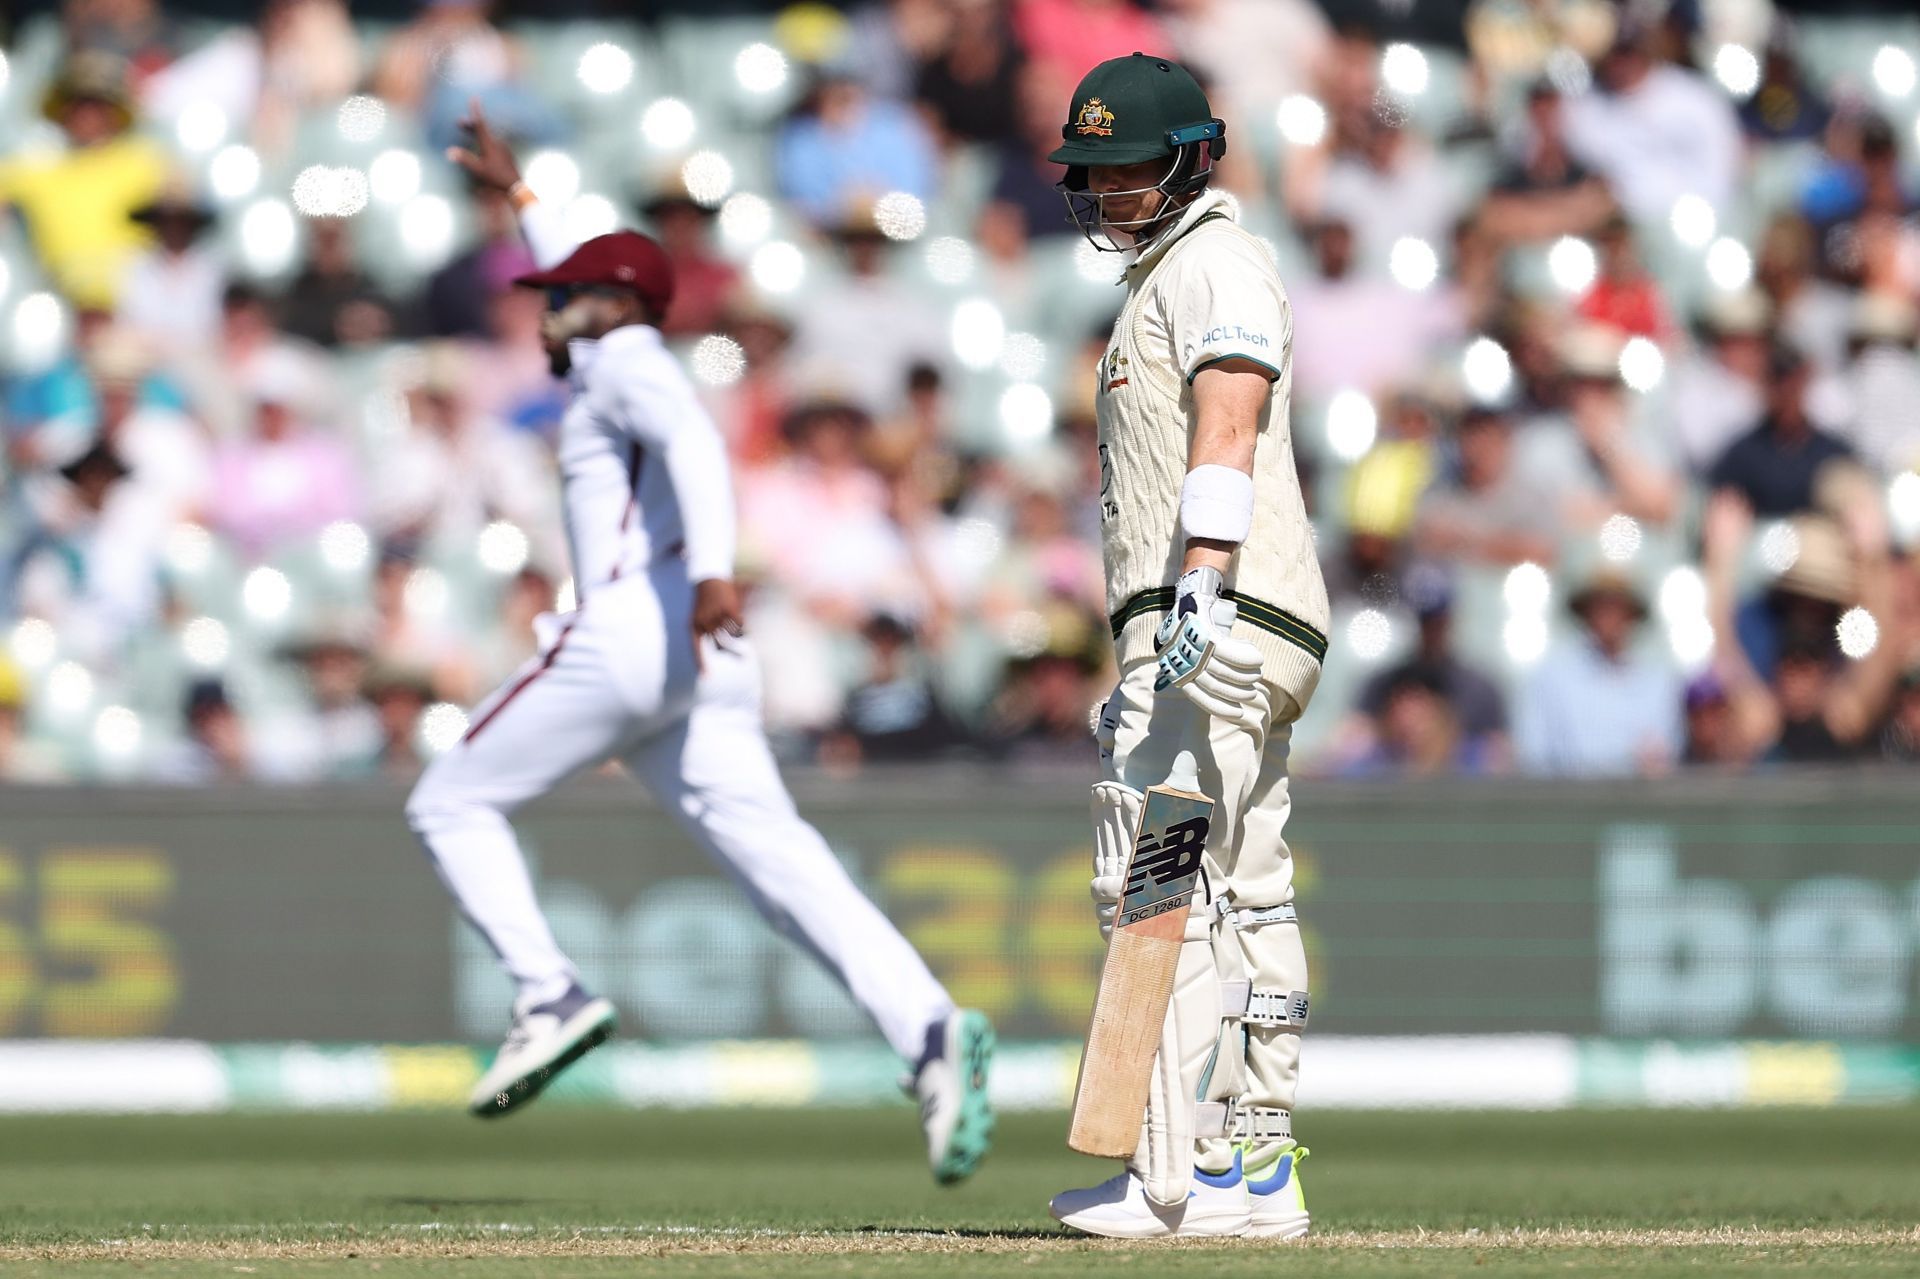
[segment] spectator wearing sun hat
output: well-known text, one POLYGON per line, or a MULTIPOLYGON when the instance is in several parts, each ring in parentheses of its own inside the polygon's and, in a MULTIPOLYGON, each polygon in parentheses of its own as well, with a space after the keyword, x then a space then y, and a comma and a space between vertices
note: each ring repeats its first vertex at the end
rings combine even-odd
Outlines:
POLYGON ((791 357, 801 381, 842 394, 871 416, 883 416, 899 409, 908 370, 917 363, 943 364, 950 346, 948 317, 926 294, 890 270, 896 250, 880 226, 871 203, 854 207, 833 226, 832 237, 845 271, 809 287, 806 303, 795 312, 796 334, 791 357))
POLYGON ((1559 351, 1563 408, 1535 419, 1522 433, 1517 452, 1520 466, 1543 497, 1558 495, 1561 533, 1581 542, 1616 512, 1657 528, 1674 519, 1682 492, 1679 476, 1670 459, 1671 441, 1640 413, 1635 399, 1629 395, 1621 374, 1622 333, 1609 325, 1577 324, 1560 338, 1559 351))
POLYGON ((1618 777, 1663 773, 1673 766, 1682 748, 1682 688, 1669 665, 1635 649, 1634 641, 1649 612, 1639 588, 1622 572, 1608 567, 1592 574, 1568 602, 1581 627, 1578 635, 1552 649, 1531 672, 1516 703, 1515 748, 1522 771, 1539 776, 1618 777))
POLYGON ((672 300, 659 327, 669 337, 695 337, 716 331, 725 308, 740 281, 740 270, 717 250, 712 236, 717 211, 692 197, 683 180, 676 178, 644 199, 640 209, 652 232, 672 263, 675 285, 672 300))
POLYGON ((17 552, 14 602, 21 612, 45 618, 61 632, 63 649, 86 661, 109 661, 118 656, 127 640, 155 619, 160 609, 159 550, 164 529, 152 508, 126 483, 131 469, 109 441, 81 441, 59 465, 57 481, 48 475, 32 495, 37 525, 17 552))
POLYGON ((23 218, 36 253, 62 292, 77 305, 111 310, 126 267, 147 241, 145 228, 131 220, 131 214, 149 203, 163 186, 167 169, 164 155, 151 141, 133 134, 134 106, 127 89, 125 64, 110 55, 90 52, 74 55, 61 70, 42 103, 43 114, 60 127, 65 139, 64 150, 29 150, 0 162, 0 209, 11 205, 23 218))
POLYGON ((1716 293, 1697 313, 1694 326, 1698 339, 1694 352, 1676 360, 1671 373, 1664 417, 1679 455, 1694 476, 1704 473, 1736 438, 1752 428, 1763 417, 1771 307, 1764 292, 1752 287, 1734 293, 1716 293))
POLYGON ((213 342, 221 320, 221 301, 228 281, 223 256, 205 242, 206 234, 217 222, 213 210, 177 177, 152 200, 131 212, 131 221, 151 229, 155 242, 128 262, 119 297, 119 321, 156 346, 173 353, 202 349, 213 342))
POLYGON ((1894 605, 1896 580, 1884 520, 1863 476, 1842 472, 1822 483, 1821 502, 1837 516, 1802 514, 1788 522, 1784 544, 1791 557, 1761 597, 1736 610, 1734 579, 1753 532, 1752 511, 1726 491, 1714 496, 1704 513, 1702 532, 1717 672, 1725 682, 1753 754, 1787 762, 1834 762, 1869 754, 1892 699, 1911 640, 1905 617, 1894 605), (1878 621, 1878 636, 1864 645, 1856 636, 1848 653, 1842 618, 1856 605, 1878 621))
POLYGON ((47 423, 43 434, 48 441, 65 441, 71 453, 88 441, 108 443, 131 472, 125 487, 150 507, 158 528, 197 514, 205 499, 211 479, 211 446, 201 427, 176 405, 149 393, 150 382, 161 373, 161 354, 143 335, 118 324, 100 330, 84 352, 83 367, 90 387, 92 404, 47 423))
POLYGON ((1916 357, 1916 337, 1920 335, 1920 314, 1911 300, 1897 294, 1870 292, 1858 297, 1849 324, 1849 361, 1839 378, 1844 397, 1844 426, 1837 428, 1866 461, 1885 474, 1908 470, 1920 463, 1920 357, 1916 357))
POLYGON ((282 656, 300 667, 310 701, 294 735, 311 744, 314 756, 309 768, 319 776, 329 778, 361 777, 372 773, 382 739, 380 719, 365 689, 371 657, 365 626, 346 614, 331 616, 280 651, 282 656))

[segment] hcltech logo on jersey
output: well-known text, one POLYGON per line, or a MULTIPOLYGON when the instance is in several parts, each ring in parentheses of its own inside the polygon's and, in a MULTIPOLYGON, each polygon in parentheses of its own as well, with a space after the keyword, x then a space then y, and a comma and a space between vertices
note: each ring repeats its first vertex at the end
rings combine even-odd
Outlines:
POLYGON ((1236 324, 1221 324, 1212 328, 1202 335, 1201 341, 1202 345, 1209 346, 1220 343, 1232 343, 1264 349, 1270 348, 1271 342, 1268 336, 1262 332, 1246 329, 1236 324))

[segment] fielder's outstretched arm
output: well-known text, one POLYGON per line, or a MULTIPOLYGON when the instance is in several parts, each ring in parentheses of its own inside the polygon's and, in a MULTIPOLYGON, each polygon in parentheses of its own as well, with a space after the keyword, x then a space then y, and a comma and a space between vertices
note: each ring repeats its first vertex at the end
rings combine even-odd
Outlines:
POLYGON ((563 211, 541 203, 524 181, 510 147, 493 132, 477 99, 470 102, 468 115, 459 124, 470 140, 469 147, 449 147, 446 156, 477 182, 505 194, 512 201, 523 233, 539 269, 548 270, 567 258, 581 244, 566 228, 563 211))

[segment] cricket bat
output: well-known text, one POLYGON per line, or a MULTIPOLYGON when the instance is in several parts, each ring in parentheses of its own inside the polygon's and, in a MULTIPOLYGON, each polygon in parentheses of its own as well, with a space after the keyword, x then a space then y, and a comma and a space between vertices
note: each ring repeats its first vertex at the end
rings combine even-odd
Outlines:
POLYGON ((1130 1158, 1135 1152, 1149 1093, 1152 1066, 1170 1000, 1191 897, 1201 866, 1215 801, 1200 792, 1194 755, 1184 748, 1178 752, 1166 782, 1147 789, 1095 1001, 1076 1088, 1068 1145, 1074 1151, 1099 1157, 1130 1158))

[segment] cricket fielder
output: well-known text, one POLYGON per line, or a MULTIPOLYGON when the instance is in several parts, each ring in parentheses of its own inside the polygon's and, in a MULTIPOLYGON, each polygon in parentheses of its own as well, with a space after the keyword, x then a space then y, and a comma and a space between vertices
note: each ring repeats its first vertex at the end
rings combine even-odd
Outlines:
POLYGON ((1289 425, 1291 310, 1268 249, 1239 225, 1229 196, 1208 191, 1213 164, 1225 151, 1225 129, 1190 73, 1165 58, 1139 54, 1098 64, 1077 87, 1053 162, 1068 166, 1062 186, 1072 217, 1096 247, 1125 253, 1127 297, 1097 374, 1103 552, 1120 681, 1098 716, 1103 779, 1093 786, 1095 857, 1092 891, 1103 933, 1111 929, 1145 788, 1162 782, 1183 742, 1197 754, 1199 789, 1216 801, 1202 872, 1192 900, 1137 1153, 1122 1172, 1101 1186, 1058 1194, 1049 1207, 1059 1221, 1090 1234, 1127 1238, 1209 1236, 1302 1237, 1309 1227, 1290 1120, 1308 1006, 1305 958, 1292 900, 1292 863, 1282 832, 1290 807, 1287 762, 1291 728, 1314 691, 1327 644, 1328 604, 1290 446, 1289 425))
POLYGON ((733 575, 734 505, 723 441, 654 327, 672 298, 672 271, 660 246, 633 231, 604 235, 575 246, 557 211, 540 204, 522 183, 510 149, 493 135, 476 107, 468 123, 473 147, 449 153, 476 181, 509 193, 540 270, 516 283, 548 290, 553 304, 542 329, 557 372, 570 378, 571 394, 558 439, 564 516, 580 606, 566 616, 543 615, 540 651, 517 674, 476 708, 465 739, 432 762, 407 802, 407 819, 463 913, 487 940, 518 988, 513 1026, 469 1102, 477 1116, 505 1114, 535 1097, 557 1073, 607 1037, 615 1023, 612 1003, 587 992, 540 910, 508 815, 580 769, 618 756, 698 844, 734 876, 763 915, 835 975, 910 1064, 935 1177, 949 1183, 969 1176, 987 1149, 993 1121, 985 1088, 994 1035, 981 1013, 958 1009, 908 942, 856 888, 817 831, 797 815, 761 730, 759 668, 744 639, 733 575))

